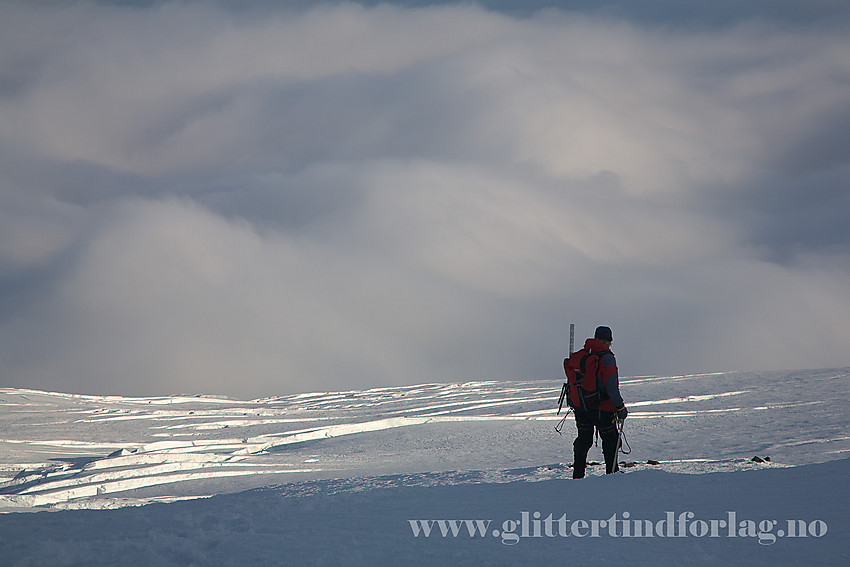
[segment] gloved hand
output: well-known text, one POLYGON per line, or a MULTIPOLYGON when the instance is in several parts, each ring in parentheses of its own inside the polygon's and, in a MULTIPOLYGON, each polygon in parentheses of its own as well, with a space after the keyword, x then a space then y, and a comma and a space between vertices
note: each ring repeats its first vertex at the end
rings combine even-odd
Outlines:
POLYGON ((627 408, 625 406, 621 408, 619 408, 616 412, 617 418, 621 420, 623 420, 627 418, 628 412, 627 408))

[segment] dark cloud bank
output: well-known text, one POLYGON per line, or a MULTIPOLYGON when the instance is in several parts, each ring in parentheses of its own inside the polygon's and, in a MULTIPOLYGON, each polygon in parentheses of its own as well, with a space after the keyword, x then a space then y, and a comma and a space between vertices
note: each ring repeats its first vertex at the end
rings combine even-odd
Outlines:
POLYGON ((0 3, 0 385, 97 393, 215 392, 243 396, 446 380, 532 378, 558 379, 570 321, 578 324, 580 339, 601 322, 614 327, 616 352, 625 375, 850 365, 850 42, 824 3, 780 3, 784 21, 746 13, 735 19, 727 2, 702 25, 618 8, 590 13, 547 9, 521 14, 474 5, 407 6, 296 3, 273 11, 259 2, 236 9, 190 2, 104 4, 0 3))

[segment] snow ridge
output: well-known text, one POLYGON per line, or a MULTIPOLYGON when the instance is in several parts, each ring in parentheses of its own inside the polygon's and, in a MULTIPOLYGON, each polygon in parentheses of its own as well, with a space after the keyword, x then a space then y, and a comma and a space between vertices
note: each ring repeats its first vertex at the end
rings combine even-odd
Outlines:
MULTIPOLYGON (((554 432, 558 381, 483 382, 432 384, 343 392, 308 393, 244 401, 208 396, 138 398, 80 395, 11 388, 0 389, 0 410, 6 438, 0 440, 0 510, 52 507, 113 507, 238 491, 256 486, 333 478, 364 478, 380 474, 436 474, 444 483, 459 483, 460 471, 479 471, 473 475, 496 482, 518 478, 512 471, 523 470, 527 480, 543 480, 566 474, 562 463, 570 461, 571 428, 563 438, 554 432)), ((631 410, 626 434, 639 451, 630 458, 638 470, 654 459, 661 470, 696 473, 806 464, 844 457, 850 450, 847 404, 841 401, 848 384, 849 369, 803 372, 807 386, 803 394, 799 372, 739 373, 622 379, 622 390, 631 410), (773 454, 770 463, 754 464, 751 456, 773 454), (766 383, 775 385, 766 392, 759 387, 766 383)))

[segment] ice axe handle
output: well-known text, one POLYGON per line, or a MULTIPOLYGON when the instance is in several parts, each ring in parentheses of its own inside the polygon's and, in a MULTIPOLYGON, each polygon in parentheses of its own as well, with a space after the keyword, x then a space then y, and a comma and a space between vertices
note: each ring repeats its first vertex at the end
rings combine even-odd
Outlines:
POLYGON ((567 394, 567 390, 568 386, 566 382, 564 382, 560 395, 559 400, 559 405, 557 414, 559 414, 562 408, 567 394))

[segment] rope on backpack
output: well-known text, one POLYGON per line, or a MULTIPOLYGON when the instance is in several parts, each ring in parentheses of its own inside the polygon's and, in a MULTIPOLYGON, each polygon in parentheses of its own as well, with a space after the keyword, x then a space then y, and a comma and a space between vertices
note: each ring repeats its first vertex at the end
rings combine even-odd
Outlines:
POLYGON ((625 455, 631 454, 632 450, 624 432, 624 426, 625 420, 621 420, 617 419, 617 425, 619 440, 619 452, 625 455), (628 450, 625 449, 624 446, 628 448, 628 450))
POLYGON ((564 427, 567 418, 572 411, 572 408, 569 408, 562 419, 560 421, 555 427, 555 431, 560 435, 562 435, 562 431, 564 427))

